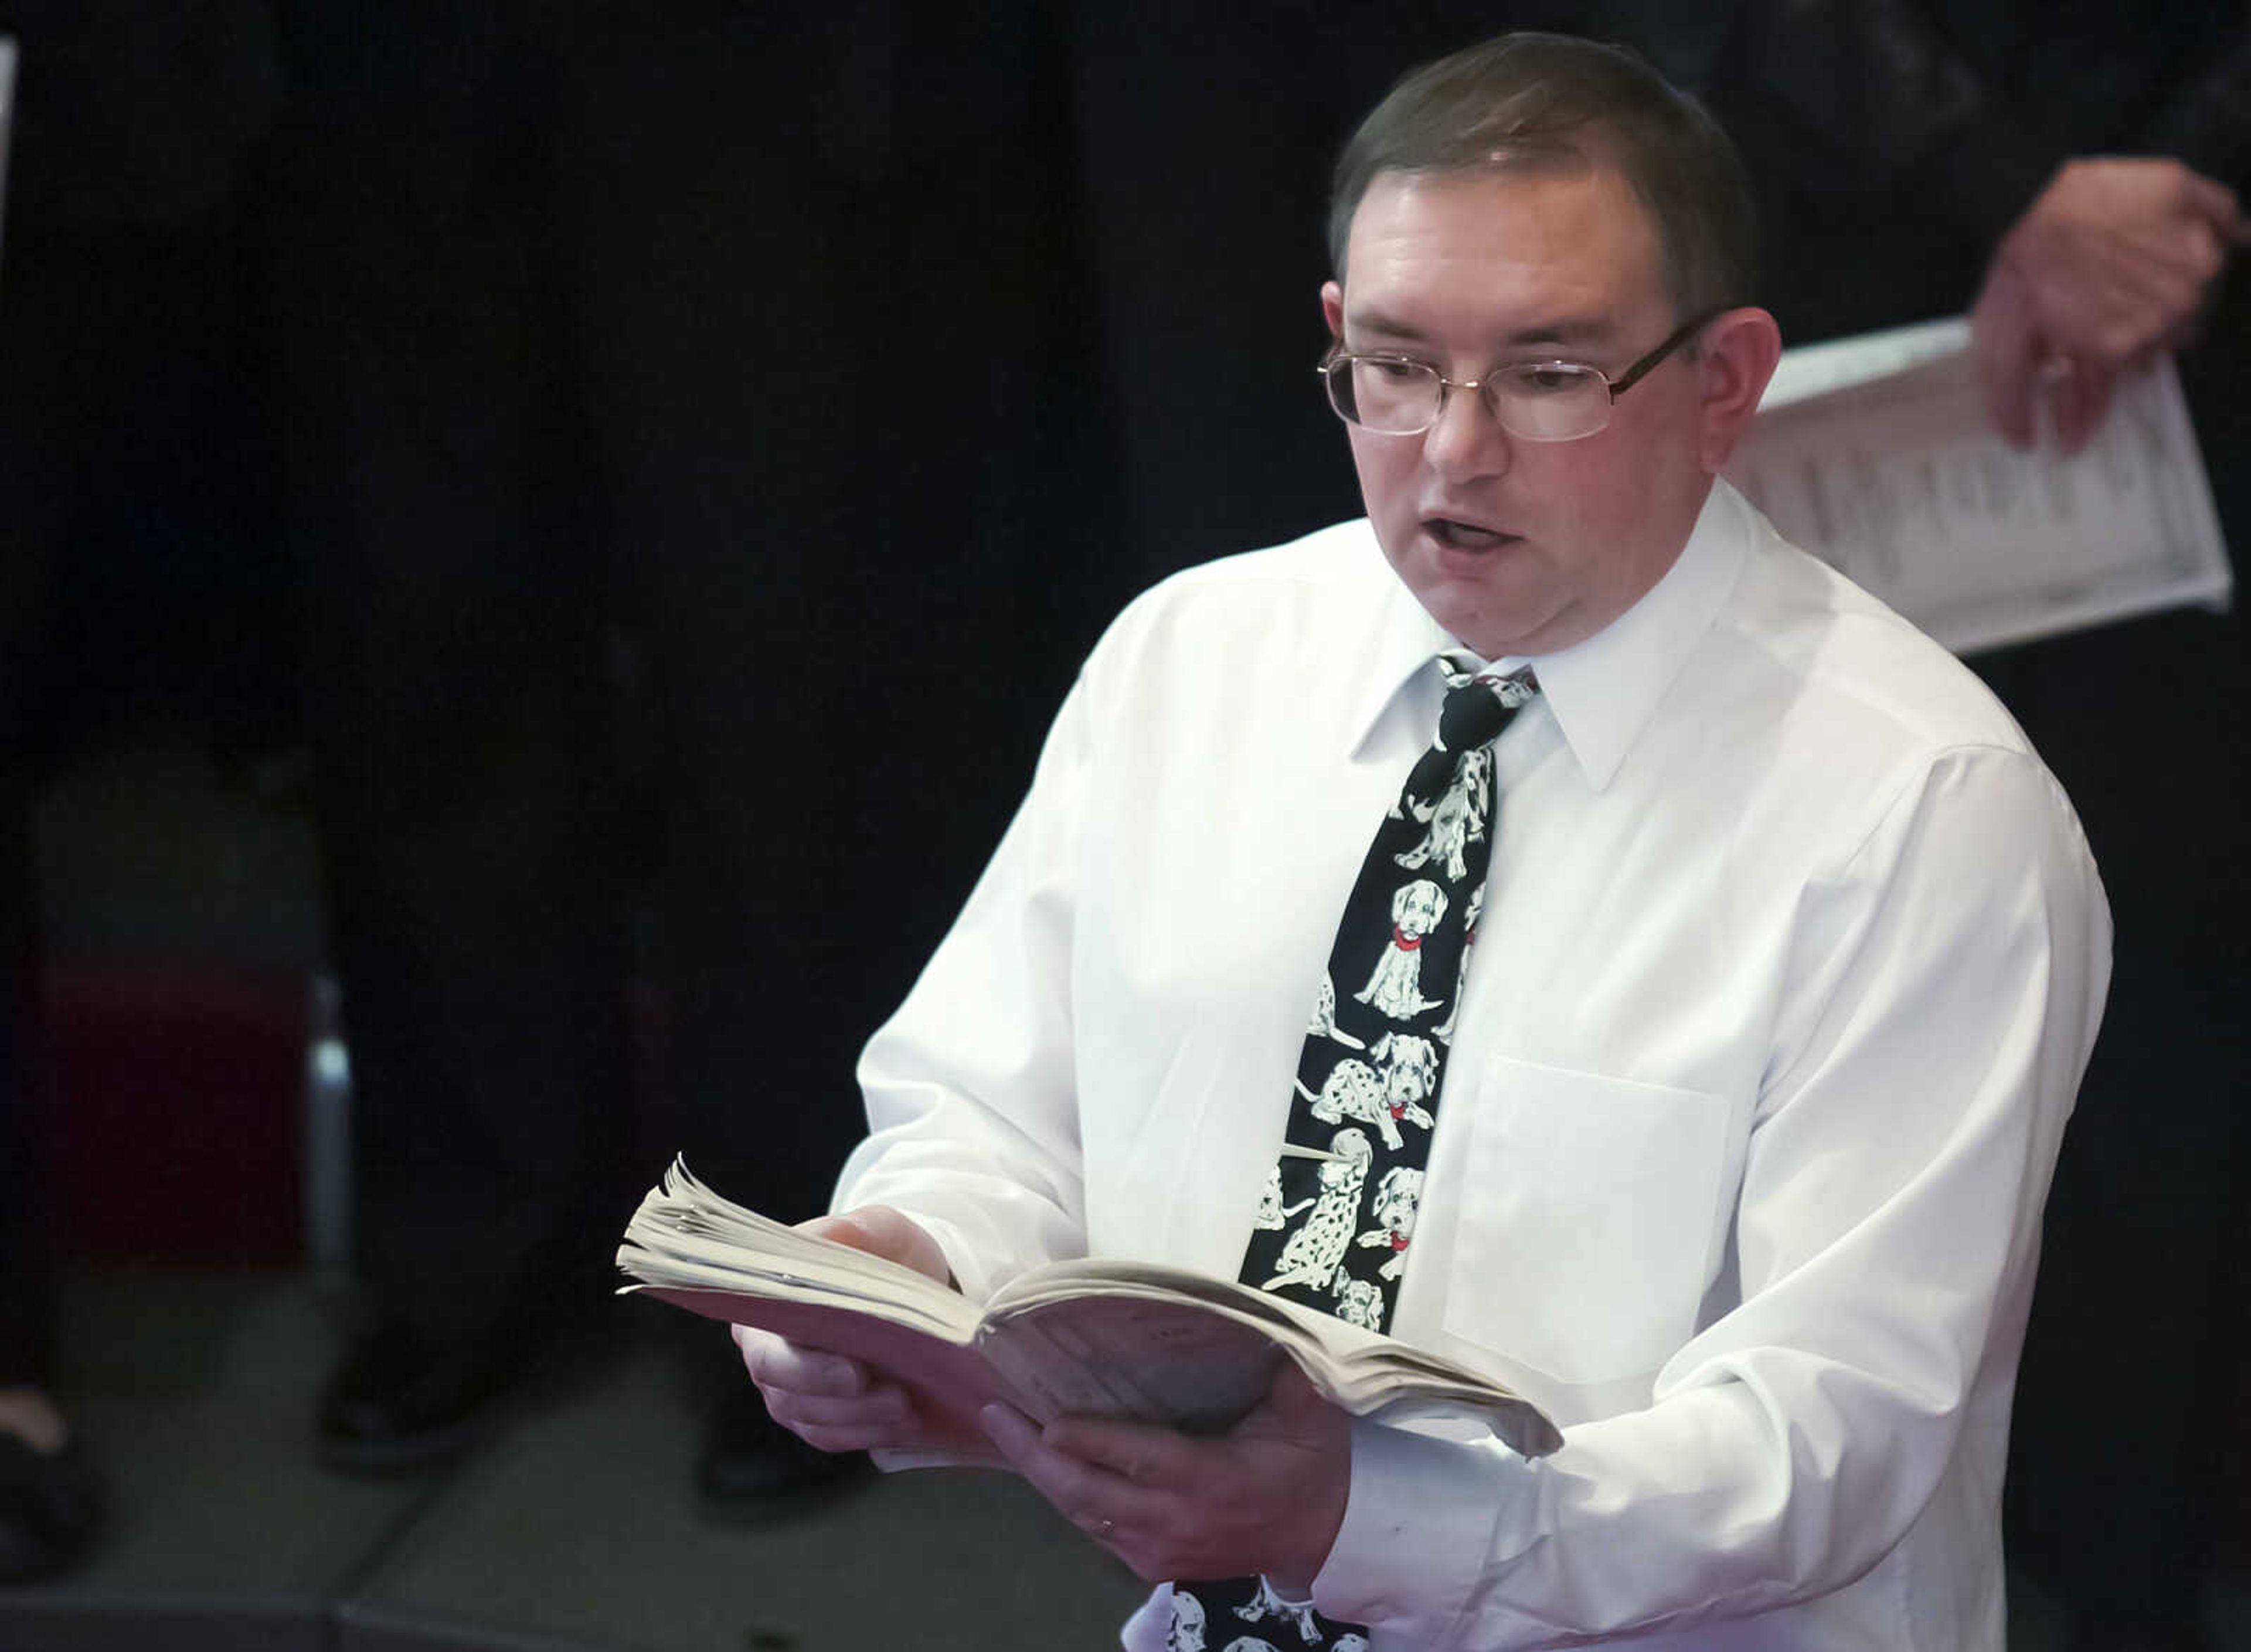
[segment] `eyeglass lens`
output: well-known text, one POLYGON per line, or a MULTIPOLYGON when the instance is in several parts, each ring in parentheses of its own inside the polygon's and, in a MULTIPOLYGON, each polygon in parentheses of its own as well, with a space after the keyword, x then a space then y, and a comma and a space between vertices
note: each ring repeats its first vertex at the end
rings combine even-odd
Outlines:
MULTIPOLYGON (((1528 440, 1567 440, 1596 432, 1608 421, 1611 399, 1606 381, 1591 369, 1561 364, 1529 364, 1489 375, 1479 392, 1505 430, 1528 440)), ((1428 429, 1438 418, 1444 392, 1439 374, 1426 364, 1346 356, 1330 364, 1327 374, 1332 402, 1345 419, 1378 434, 1413 434, 1428 429)))

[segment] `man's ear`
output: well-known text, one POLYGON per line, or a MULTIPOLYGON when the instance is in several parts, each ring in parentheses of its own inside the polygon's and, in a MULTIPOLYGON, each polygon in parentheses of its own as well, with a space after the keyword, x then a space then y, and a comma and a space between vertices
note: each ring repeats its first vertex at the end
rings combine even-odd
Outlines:
POLYGON ((1332 280, 1323 284, 1320 295, 1323 312, 1333 338, 1340 342, 1342 337, 1342 312, 1343 296, 1341 286, 1338 281, 1332 280))
POLYGON ((1771 315, 1761 309, 1747 307, 1725 311, 1705 328, 1698 347, 1697 364, 1702 385, 1700 460, 1706 472, 1717 475, 1750 422, 1780 355, 1781 344, 1778 327, 1771 315))

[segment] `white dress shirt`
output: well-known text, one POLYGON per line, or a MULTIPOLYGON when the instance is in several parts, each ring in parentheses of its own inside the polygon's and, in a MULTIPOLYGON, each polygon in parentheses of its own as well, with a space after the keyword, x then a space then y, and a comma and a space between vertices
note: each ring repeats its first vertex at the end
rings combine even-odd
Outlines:
MULTIPOLYGON (((2109 927, 2102 891, 2070 806, 2006 713, 1968 670, 1878 603, 1791 546, 1722 482, 1673 569, 1599 635, 1535 662, 1544 693, 1499 739, 1493 858, 1393 1333, 1495 1373, 1564 1426, 1562 1450, 1527 1461, 1475 1426, 1355 1424, 1349 1507, 1313 1598, 1331 1617, 1370 1624, 1377 1649, 1523 1648, 1625 1637, 1661 1649, 2000 1649, 2005 1636, 1998 1512, 2011 1392, 2034 1272, 2042 1197, 2107 985, 2109 927)), ((1293 1074, 1339 913, 1371 835, 1437 723, 1443 636, 1356 522, 1176 575, 1130 606, 1091 654, 1057 718, 1025 802, 950 936, 861 1065, 873 1131, 844 1171, 836 1204, 893 1204, 930 1229, 972 1297, 1035 1262, 1083 1253, 1132 1255, 1234 1276, 1291 1102, 1293 1074)), ((1126 1628, 1128 1647, 1163 1646, 1165 1589, 1126 1628)))

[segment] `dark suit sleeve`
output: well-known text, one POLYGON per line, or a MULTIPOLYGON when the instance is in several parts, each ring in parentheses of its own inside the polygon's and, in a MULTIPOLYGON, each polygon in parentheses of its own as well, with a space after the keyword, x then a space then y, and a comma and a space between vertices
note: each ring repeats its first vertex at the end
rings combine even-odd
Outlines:
POLYGON ((2175 156, 2199 171, 2241 191, 2251 180, 2251 9, 2247 9, 2231 32, 2228 47, 2178 101, 2171 104, 2151 134, 2151 152, 2175 156))
POLYGON ((1768 157, 1797 171, 1801 184, 1819 191, 1864 197, 1910 190, 1922 205, 1981 244, 1989 245, 2016 219, 2066 156, 2014 117, 1917 7, 1902 0, 1744 0, 1720 74, 1727 86, 1722 104, 1752 98, 1802 140, 1768 157))

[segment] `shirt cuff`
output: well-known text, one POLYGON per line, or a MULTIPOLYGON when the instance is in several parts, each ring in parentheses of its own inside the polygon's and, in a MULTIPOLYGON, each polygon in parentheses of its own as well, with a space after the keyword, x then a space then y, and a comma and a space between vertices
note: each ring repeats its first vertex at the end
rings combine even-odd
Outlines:
POLYGON ((1490 1438, 1472 1441, 1439 1438, 1357 1418, 1352 1424, 1353 1458, 1347 1511, 1328 1558, 1313 1586, 1313 1600, 1325 1615, 1345 1621, 1385 1625, 1411 1645, 1442 1642, 1493 1560, 1500 1514, 1510 1508, 1529 1516, 1536 1506, 1535 1467, 1490 1438))

